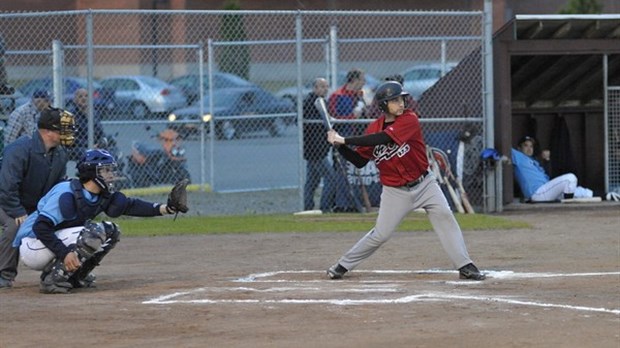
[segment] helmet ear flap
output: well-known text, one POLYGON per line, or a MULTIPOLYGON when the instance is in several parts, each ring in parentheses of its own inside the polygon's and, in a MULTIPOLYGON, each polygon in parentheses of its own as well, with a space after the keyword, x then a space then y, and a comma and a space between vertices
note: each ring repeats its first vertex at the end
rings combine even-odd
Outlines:
POLYGON ((389 111, 388 110, 388 101, 385 100, 380 102, 379 101, 378 105, 380 109, 381 110, 385 112, 389 111))

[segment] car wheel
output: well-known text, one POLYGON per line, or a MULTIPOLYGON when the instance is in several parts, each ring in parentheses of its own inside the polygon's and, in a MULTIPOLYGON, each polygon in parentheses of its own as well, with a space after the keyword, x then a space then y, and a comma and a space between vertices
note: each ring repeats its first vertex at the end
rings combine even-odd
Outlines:
POLYGON ((230 121, 224 121, 220 123, 219 130, 217 133, 219 139, 228 140, 234 139, 237 134, 237 132, 232 122, 230 121))
POLYGON ((147 107, 143 103, 139 102, 134 102, 136 103, 131 104, 130 110, 133 117, 140 120, 147 118, 149 111, 147 107))
POLYGON ((286 130, 286 124, 283 119, 284 118, 278 117, 272 121, 269 131, 271 136, 283 136, 286 130))

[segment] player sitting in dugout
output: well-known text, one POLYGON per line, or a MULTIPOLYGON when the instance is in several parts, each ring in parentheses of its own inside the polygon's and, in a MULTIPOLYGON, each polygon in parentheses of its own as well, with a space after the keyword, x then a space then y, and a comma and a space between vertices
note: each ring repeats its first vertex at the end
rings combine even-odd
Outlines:
POLYGON ((534 157, 534 147, 536 143, 535 139, 529 136, 525 136, 518 141, 518 149, 512 149, 512 162, 514 170, 514 174, 525 200, 533 202, 542 202, 557 201, 562 199, 581 198, 589 198, 593 196, 593 191, 577 185, 578 179, 573 173, 569 173, 550 179, 540 163, 534 157))

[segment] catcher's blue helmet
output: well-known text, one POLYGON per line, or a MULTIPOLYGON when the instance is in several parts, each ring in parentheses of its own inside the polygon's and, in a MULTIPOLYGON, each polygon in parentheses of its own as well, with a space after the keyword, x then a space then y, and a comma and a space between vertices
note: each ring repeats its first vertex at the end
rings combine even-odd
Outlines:
POLYGON ((118 178, 117 171, 117 163, 115 158, 108 151, 99 149, 94 149, 90 150, 87 150, 76 166, 79 178, 82 183, 92 180, 105 192, 109 193, 114 191, 114 181, 118 178))

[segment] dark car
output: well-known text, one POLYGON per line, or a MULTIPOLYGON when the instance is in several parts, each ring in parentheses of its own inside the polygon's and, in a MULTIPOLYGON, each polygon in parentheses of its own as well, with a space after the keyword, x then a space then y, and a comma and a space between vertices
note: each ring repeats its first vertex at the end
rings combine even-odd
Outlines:
MULTIPOLYGON (((221 139, 232 139, 246 133, 267 130, 271 136, 282 136, 286 130, 288 119, 295 119, 295 109, 293 103, 288 100, 279 99, 270 93, 256 86, 221 89, 214 89, 213 94, 214 105, 211 111, 208 95, 204 96, 203 115, 200 114, 199 105, 195 104, 189 107, 178 109, 169 115, 170 127, 176 130, 183 136, 199 132, 201 123, 213 120, 217 137, 221 139)), ((205 128, 209 129, 208 123, 205 128)))
MULTIPOLYGON (((170 80, 169 83, 182 90, 187 99, 189 105, 191 105, 199 99, 199 74, 189 74, 170 80)), ((234 74, 219 72, 213 73, 213 84, 216 89, 226 88, 249 87, 256 85, 234 74)), ((205 74, 203 77, 203 93, 208 95, 208 90, 210 87, 209 80, 209 76, 205 74)))
MULTIPOLYGON (((93 81, 94 94, 93 97, 93 105, 96 111, 100 112, 102 116, 111 113, 116 106, 114 91, 103 87, 99 82, 93 81)), ((53 93, 53 82, 52 78, 42 78, 29 81, 19 89, 23 96, 22 98, 18 99, 17 104, 20 105, 27 103, 35 90, 43 89, 53 93)), ((82 77, 64 77, 64 105, 66 109, 71 110, 75 107, 73 100, 75 91, 81 88, 87 89, 87 79, 82 77)))

